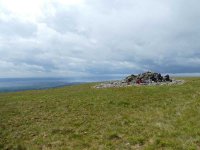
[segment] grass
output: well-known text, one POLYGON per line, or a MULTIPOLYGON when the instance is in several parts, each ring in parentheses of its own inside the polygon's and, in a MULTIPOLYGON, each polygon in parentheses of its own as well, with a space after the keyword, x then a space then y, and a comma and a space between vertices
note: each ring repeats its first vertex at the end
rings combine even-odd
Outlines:
POLYGON ((77 85, 54 89, 29 91, 0 94, 0 149, 10 149, 23 150, 28 149, 32 150, 37 149, 50 149, 54 150, 59 149, 143 149, 151 150, 156 149, 178 149, 182 150, 195 149, 200 149, 200 78, 185 78, 186 83, 182 85, 166 86, 147 86, 119 88, 97 89, 91 88, 93 84, 77 85))

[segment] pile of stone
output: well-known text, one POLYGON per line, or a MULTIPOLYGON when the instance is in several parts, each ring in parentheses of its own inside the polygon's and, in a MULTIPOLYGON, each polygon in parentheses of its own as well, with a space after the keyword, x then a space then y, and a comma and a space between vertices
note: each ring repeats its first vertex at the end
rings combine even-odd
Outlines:
POLYGON ((169 75, 162 76, 160 73, 157 73, 148 71, 148 72, 143 73, 136 75, 132 74, 132 75, 126 77, 125 79, 116 81, 108 81, 95 86, 95 88, 101 88, 118 87, 134 86, 141 85, 169 85, 178 84, 182 84, 185 82, 181 80, 179 80, 171 79, 169 75))
POLYGON ((135 83, 139 84, 141 83, 145 83, 160 82, 172 82, 172 79, 170 79, 169 75, 162 76, 160 73, 149 72, 149 71, 138 75, 131 75, 125 78, 126 83, 130 83, 128 84, 135 83))

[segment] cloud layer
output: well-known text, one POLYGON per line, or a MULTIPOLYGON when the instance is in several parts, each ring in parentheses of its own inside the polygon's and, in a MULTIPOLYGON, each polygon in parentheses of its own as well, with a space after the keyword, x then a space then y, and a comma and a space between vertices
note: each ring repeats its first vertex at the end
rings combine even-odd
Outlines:
POLYGON ((125 1, 113 0, 108 1, 104 0, 76 0, 72 1, 68 0, 54 0, 50 2, 45 0, 40 0, 31 1, 19 0, 17 4, 14 0, 0 0, 0 77, 66 77, 85 78, 89 77, 98 78, 102 77, 106 78, 117 77, 127 74, 140 72, 150 70, 166 73, 196 73, 200 72, 200 4, 198 0, 185 1, 187 0, 166 0, 162 1, 158 0, 152 0, 148 1, 142 0, 129 0, 125 1))

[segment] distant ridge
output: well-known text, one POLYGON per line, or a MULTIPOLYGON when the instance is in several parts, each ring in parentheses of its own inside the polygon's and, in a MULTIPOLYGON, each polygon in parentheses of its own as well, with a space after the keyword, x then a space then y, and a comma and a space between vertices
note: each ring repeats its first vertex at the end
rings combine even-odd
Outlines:
POLYGON ((73 85, 77 84, 81 84, 83 82, 70 82, 66 79, 62 78, 27 78, 9 78, 11 79, 6 78, 4 79, 0 79, 0 93, 7 92, 13 92, 29 90, 35 90, 46 89, 60 87, 73 85))

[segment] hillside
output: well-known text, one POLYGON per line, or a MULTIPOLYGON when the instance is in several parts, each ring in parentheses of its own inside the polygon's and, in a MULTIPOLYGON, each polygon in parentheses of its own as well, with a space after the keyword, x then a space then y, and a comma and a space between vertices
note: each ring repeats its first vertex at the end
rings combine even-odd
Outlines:
POLYGON ((91 88, 95 83, 71 86, 53 89, 18 92, 12 93, 0 94, 0 149, 67 149, 160 149, 164 148, 169 149, 200 149, 200 78, 185 78, 186 83, 182 85, 164 86, 136 86, 132 87, 99 89, 91 88))

